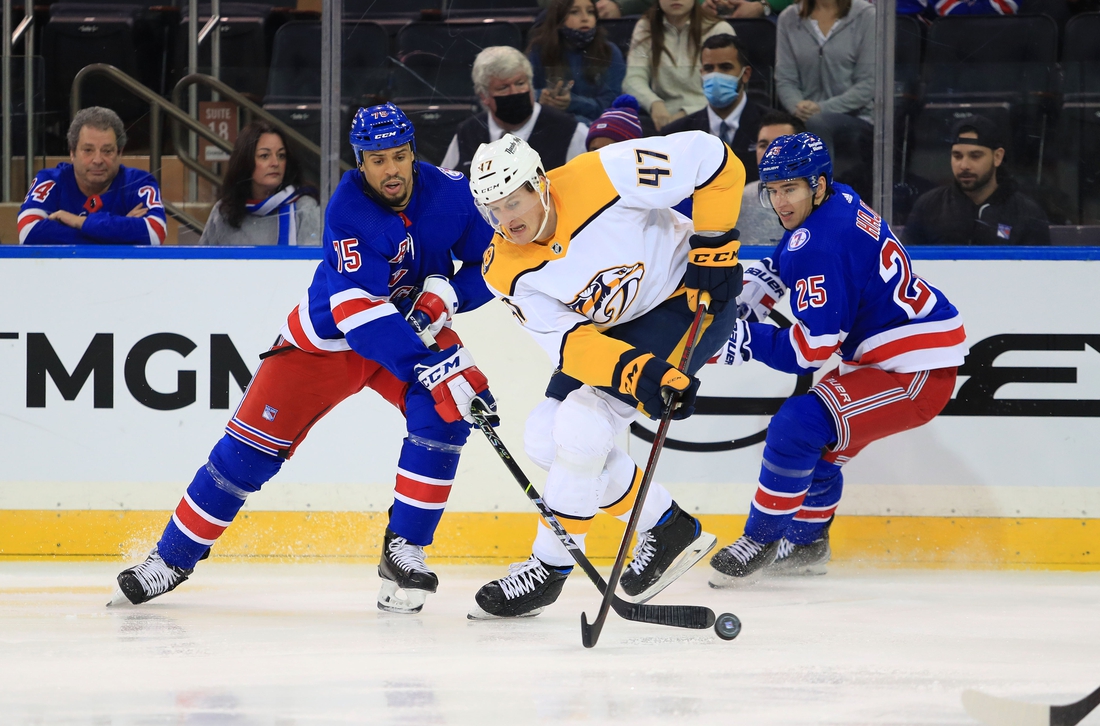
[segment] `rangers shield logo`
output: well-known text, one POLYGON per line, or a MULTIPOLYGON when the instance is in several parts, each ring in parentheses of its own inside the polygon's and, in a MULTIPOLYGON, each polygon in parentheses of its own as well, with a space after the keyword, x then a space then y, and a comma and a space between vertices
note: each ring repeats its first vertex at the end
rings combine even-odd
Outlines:
POLYGON ((645 271, 643 262, 638 262, 631 265, 624 265, 600 271, 577 296, 568 304, 569 308, 585 316, 598 325, 610 325, 620 318, 636 298, 645 271))

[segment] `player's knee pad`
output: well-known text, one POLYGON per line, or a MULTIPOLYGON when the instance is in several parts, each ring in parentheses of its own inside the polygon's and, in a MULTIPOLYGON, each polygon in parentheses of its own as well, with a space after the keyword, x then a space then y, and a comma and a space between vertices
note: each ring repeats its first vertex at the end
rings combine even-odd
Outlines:
POLYGON ((558 399, 546 398, 532 411, 526 422, 524 440, 524 449, 529 458, 542 469, 549 470, 556 454, 556 444, 553 437, 554 420, 561 403, 558 399))
POLYGON ((831 417, 820 400, 813 393, 788 398, 769 422, 765 445, 775 452, 788 456, 813 456, 815 460, 820 456, 821 449, 836 440, 831 417))
POLYGON ((211 473, 219 487, 225 487, 230 490, 234 487, 246 493, 258 491, 262 485, 275 476, 281 468, 282 460, 247 445, 228 435, 224 435, 211 452, 209 462, 217 474, 211 473))
POLYGON ((583 387, 571 393, 559 406, 554 417, 552 435, 556 445, 555 462, 565 466, 578 477, 592 479, 599 478, 614 443, 615 427, 610 407, 589 387, 583 387))

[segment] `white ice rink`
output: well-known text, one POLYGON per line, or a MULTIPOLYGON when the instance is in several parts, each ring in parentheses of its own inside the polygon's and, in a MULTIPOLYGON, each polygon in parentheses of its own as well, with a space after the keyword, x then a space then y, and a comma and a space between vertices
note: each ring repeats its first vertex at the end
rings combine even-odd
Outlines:
MULTIPOLYGON (((834 569, 825 577, 768 581, 739 592, 709 590, 704 566, 692 571, 654 602, 701 604, 738 614, 745 626, 739 638, 727 643, 708 631, 690 631, 624 622, 612 613, 597 648, 586 651, 580 644, 579 613, 598 609, 597 591, 578 571, 571 577, 559 602, 540 617, 510 622, 469 622, 465 616, 477 588, 505 568, 440 566, 441 588, 417 617, 381 613, 374 608, 378 581, 371 562, 321 564, 210 561, 177 591, 144 606, 106 609, 118 563, 0 563, 0 725, 13 724, 418 724, 496 724, 571 723, 774 725, 972 724, 959 703, 963 688, 1047 703, 1073 702, 1100 685, 1100 573, 834 569)), ((1100 710, 1081 723, 1100 725, 1100 710)))

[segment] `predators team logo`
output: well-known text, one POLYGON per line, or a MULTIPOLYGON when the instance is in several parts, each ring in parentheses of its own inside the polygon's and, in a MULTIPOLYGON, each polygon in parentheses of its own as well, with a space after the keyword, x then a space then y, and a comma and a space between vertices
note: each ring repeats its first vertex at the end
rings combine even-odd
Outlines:
POLYGON ((624 265, 607 269, 598 273, 567 307, 585 316, 598 325, 609 325, 621 317, 636 298, 645 270, 642 261, 631 265, 624 265))

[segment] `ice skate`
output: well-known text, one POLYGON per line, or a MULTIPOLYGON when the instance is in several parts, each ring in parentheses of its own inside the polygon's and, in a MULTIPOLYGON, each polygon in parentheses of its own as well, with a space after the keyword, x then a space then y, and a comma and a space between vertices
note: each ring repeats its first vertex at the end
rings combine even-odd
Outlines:
POLYGON ((734 587, 755 582, 762 576, 763 570, 775 560, 779 546, 779 540, 767 544, 758 542, 747 535, 742 535, 738 540, 717 552, 710 560, 710 564, 713 569, 709 583, 712 588, 734 587))
POLYGON ((117 577, 118 585, 112 599, 107 603, 108 607, 127 604, 141 604, 172 590, 187 579, 193 573, 193 569, 184 570, 166 563, 160 556, 155 547, 143 563, 122 571, 117 577))
POLYGON ((377 572, 382 581, 377 604, 380 610, 397 613, 410 614, 420 612, 428 594, 435 593, 438 586, 438 578, 425 564, 423 547, 410 543, 387 528, 384 540, 383 553, 377 572))
POLYGON ((484 585, 475 596, 476 607, 467 615, 472 620, 537 616, 547 606, 556 601, 572 568, 558 568, 547 566, 533 555, 527 561, 510 565, 507 576, 484 585))
POLYGON ((717 537, 702 530, 698 520, 685 512, 673 501, 665 521, 644 532, 639 532, 632 558, 621 577, 621 585, 628 601, 635 603, 644 603, 658 594, 706 555, 716 545, 717 537))
POLYGON ((823 537, 809 544, 803 545, 794 544, 785 538, 781 539, 775 561, 764 569, 765 576, 791 576, 822 575, 826 573, 826 566, 831 557, 831 551, 827 529, 823 537))

